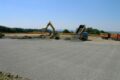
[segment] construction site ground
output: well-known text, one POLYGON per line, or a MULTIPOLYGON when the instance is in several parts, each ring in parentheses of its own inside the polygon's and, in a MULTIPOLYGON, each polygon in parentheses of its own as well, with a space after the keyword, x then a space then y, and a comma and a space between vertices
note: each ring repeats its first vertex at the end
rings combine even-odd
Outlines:
POLYGON ((20 75, 20 76, 28 78, 32 80, 120 80, 120 41, 106 40, 104 40, 99 37, 93 37, 89 36, 89 40, 87 41, 78 41, 66 40, 62 40, 44 39, 46 40, 40 39, 0 39, 0 71, 7 72, 20 75))

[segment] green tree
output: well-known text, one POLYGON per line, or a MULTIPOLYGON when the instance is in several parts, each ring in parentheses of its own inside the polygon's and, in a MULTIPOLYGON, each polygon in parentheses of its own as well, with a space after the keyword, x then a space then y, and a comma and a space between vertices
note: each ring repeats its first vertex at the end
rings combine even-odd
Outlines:
MULTIPOLYGON (((91 34, 100 34, 101 32, 101 31, 97 29, 92 29, 94 28, 90 27, 86 29, 87 32, 91 34)), ((103 30, 102 32, 104 32, 103 30)))
POLYGON ((100 32, 103 33, 107 33, 105 31, 101 30, 100 32))
POLYGON ((65 29, 64 28, 63 33, 69 33, 71 32, 67 29, 65 29))

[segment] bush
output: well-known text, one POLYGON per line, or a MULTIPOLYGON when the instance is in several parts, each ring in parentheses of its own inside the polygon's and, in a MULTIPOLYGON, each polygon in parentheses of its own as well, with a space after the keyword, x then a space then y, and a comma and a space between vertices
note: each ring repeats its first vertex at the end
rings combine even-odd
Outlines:
POLYGON ((67 29, 63 30, 63 33, 69 33, 71 32, 67 29))
POLYGON ((97 29, 95 29, 91 27, 87 28, 86 31, 90 34, 96 34, 105 33, 105 31, 101 30, 101 31, 97 29))

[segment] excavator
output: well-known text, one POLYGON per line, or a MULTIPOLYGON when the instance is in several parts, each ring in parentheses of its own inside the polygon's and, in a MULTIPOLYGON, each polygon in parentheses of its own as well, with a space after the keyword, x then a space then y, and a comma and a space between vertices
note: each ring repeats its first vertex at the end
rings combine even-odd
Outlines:
POLYGON ((4 34, 0 32, 0 38, 3 38, 5 35, 4 34))

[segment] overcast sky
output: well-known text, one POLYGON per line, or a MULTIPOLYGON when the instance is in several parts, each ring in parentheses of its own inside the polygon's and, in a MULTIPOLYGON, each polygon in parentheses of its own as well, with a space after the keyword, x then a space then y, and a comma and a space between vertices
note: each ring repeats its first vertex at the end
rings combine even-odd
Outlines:
POLYGON ((10 26, 13 27, 32 28, 41 28, 45 27, 48 22, 51 21, 57 30, 58 29, 64 29, 66 28, 71 30, 75 30, 80 24, 84 24, 88 27, 92 27, 104 30, 111 31, 120 31, 120 0, 0 0, 0 25, 10 26))

